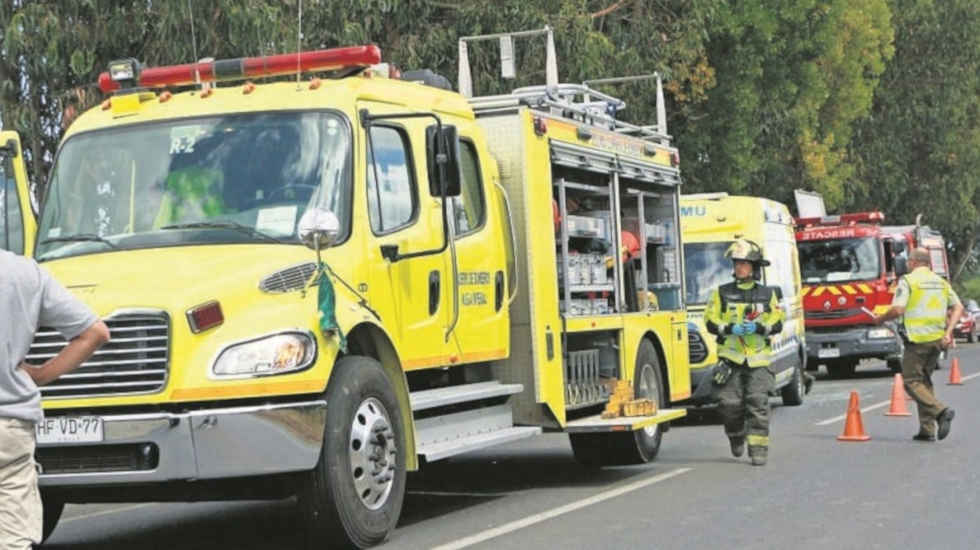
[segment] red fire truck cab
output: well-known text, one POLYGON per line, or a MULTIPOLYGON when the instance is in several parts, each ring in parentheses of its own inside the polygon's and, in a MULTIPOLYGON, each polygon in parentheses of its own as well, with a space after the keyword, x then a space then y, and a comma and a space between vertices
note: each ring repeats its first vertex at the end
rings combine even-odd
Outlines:
POLYGON ((814 218, 798 218, 796 235, 801 267, 803 302, 805 320, 808 368, 815 369, 821 364, 825 365, 830 375, 836 377, 851 377, 860 360, 866 358, 885 359, 893 370, 899 370, 903 345, 895 323, 875 327, 870 313, 881 314, 890 306, 897 277, 905 267, 903 257, 914 244, 904 233, 888 231, 882 224, 885 216, 880 212, 865 212, 814 218))

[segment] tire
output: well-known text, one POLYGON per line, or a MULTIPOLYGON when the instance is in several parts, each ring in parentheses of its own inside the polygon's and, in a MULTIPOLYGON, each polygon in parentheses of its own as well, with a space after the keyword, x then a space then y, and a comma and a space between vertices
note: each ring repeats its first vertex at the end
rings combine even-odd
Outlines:
MULTIPOLYGON (((658 454, 664 431, 658 423, 645 429, 624 433, 569 434, 574 455, 577 461, 590 468, 613 465, 642 464, 654 460, 658 454)), ((660 411, 666 401, 659 358, 651 342, 643 339, 638 350, 634 376, 634 391, 636 398, 652 398, 660 411)))
POLYGON ((790 406, 798 406, 803 404, 805 393, 803 370, 802 365, 797 365, 793 367, 793 374, 790 383, 785 386, 781 389, 781 396, 783 405, 790 406))
POLYGON ((895 374, 900 374, 902 371, 902 360, 898 358, 893 358, 891 359, 887 359, 886 363, 891 372, 895 374))
POLYGON ((839 361, 831 362, 827 363, 827 368, 829 375, 833 378, 844 379, 853 377, 857 366, 857 362, 852 360, 841 360, 839 361))
POLYGON ((335 366, 326 394, 328 409, 324 439, 320 457, 314 469, 306 474, 298 494, 301 517, 305 520, 307 548, 365 548, 383 542, 394 528, 398 520, 403 502, 406 482, 406 446, 401 413, 394 390, 382 366, 372 358, 353 356, 342 358, 335 366))
POLYGON ((42 532, 42 543, 48 539, 55 529, 63 512, 65 506, 65 502, 59 498, 46 494, 43 490, 41 494, 43 515, 42 532))
POLYGON ((970 343, 974 343, 977 341, 977 337, 976 328, 974 328, 968 333, 967 337, 967 341, 970 343))

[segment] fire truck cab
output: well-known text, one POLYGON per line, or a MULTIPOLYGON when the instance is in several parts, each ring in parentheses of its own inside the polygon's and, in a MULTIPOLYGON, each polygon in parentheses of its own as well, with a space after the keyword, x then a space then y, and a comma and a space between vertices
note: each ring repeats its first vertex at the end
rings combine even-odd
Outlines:
POLYGON ((798 219, 796 236, 802 277, 808 363, 810 369, 824 363, 832 377, 846 377, 852 375, 860 359, 877 358, 886 360, 892 368, 899 368, 903 345, 896 325, 874 326, 870 313, 881 314, 890 307, 896 274, 886 255, 886 234, 882 226, 884 215, 878 211, 798 219))

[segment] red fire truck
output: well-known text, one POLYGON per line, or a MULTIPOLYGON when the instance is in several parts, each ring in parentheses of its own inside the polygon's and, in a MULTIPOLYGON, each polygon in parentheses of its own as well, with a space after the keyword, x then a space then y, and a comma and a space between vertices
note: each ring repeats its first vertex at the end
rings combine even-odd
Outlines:
POLYGON ((870 313, 881 314, 890 306, 898 277, 905 273, 908 250, 919 245, 930 250, 934 272, 947 277, 949 272, 944 240, 938 232, 920 224, 908 226, 883 226, 884 216, 881 212, 862 212, 842 215, 798 218, 796 235, 801 265, 803 304, 805 317, 808 367, 813 370, 823 363, 832 377, 852 376, 861 358, 883 358, 892 370, 898 373, 903 345, 896 324, 874 326, 870 313))

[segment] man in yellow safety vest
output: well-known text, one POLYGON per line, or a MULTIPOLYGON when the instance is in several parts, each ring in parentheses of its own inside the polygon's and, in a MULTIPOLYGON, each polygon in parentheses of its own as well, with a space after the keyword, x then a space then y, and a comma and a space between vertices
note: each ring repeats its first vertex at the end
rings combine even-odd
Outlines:
POLYGON ((879 324, 903 316, 907 340, 902 361, 902 373, 905 386, 917 404, 920 430, 913 438, 918 441, 932 441, 944 439, 949 433, 955 411, 943 404, 935 397, 931 374, 937 367, 940 353, 952 344, 954 328, 964 309, 957 295, 948 282, 931 271, 929 252, 923 248, 916 248, 909 253, 908 261, 909 273, 901 277, 896 289, 891 308, 874 321, 879 324))

